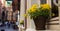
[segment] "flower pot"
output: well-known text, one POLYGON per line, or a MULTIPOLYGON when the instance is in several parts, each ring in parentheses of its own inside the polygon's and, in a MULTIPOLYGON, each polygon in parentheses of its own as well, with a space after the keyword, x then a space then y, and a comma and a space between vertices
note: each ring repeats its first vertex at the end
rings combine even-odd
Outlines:
POLYGON ((45 30, 46 28, 45 29, 46 22, 46 18, 44 17, 39 16, 39 17, 33 19, 36 27, 36 30, 45 30))

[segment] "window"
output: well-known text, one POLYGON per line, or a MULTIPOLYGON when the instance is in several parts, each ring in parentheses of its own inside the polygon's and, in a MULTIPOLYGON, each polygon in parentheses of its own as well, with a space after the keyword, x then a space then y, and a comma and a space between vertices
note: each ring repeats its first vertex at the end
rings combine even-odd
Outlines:
POLYGON ((46 0, 40 0, 41 4, 45 4, 46 2, 46 0))
MULTIPOLYGON (((52 3, 51 7, 52 5, 52 12, 51 10, 52 14, 52 18, 59 16, 58 15, 58 8, 53 2, 53 0, 51 0, 51 5, 52 3)), ((58 3, 58 0, 56 0, 56 3, 58 3)))

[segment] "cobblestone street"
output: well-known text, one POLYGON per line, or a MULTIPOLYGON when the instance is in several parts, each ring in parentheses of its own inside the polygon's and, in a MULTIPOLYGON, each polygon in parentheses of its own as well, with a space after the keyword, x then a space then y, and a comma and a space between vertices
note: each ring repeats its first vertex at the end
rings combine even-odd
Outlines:
POLYGON ((13 27, 8 28, 8 26, 2 26, 1 28, 0 26, 0 31, 3 29, 6 31, 19 31, 12 28, 13 27))

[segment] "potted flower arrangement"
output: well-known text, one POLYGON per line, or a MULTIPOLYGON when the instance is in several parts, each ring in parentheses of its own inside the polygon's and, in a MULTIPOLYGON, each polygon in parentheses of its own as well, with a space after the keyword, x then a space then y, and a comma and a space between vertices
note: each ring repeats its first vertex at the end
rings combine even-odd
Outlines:
POLYGON ((24 25, 24 20, 21 20, 20 23, 20 25, 24 25))
POLYGON ((35 4, 33 4, 32 7, 27 10, 28 14, 29 15, 32 20, 33 18, 36 28, 36 30, 45 30, 45 28, 46 22, 50 15, 50 11, 51 9, 49 5, 47 4, 41 4, 39 8, 39 5, 35 4))

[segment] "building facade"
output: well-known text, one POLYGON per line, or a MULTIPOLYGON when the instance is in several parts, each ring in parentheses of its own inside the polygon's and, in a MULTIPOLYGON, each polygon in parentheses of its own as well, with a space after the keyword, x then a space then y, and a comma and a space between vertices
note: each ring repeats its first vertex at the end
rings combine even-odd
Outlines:
MULTIPOLYGON (((18 0, 0 0, 1 4, 0 2, 0 17, 1 15, 0 19, 2 20, 3 15, 2 17, 3 10, 5 14, 4 19, 4 20, 15 21, 17 20, 17 15, 16 17, 17 12, 15 12, 19 10, 18 7, 19 6, 21 6, 18 4, 18 0)), ((20 8, 21 7, 19 7, 19 8, 20 8)))
MULTIPOLYGON (((2 5, 2 0, 0 0, 0 17, 1 15, 2 5)), ((1 16, 0 18, 1 21, 1 16)))

